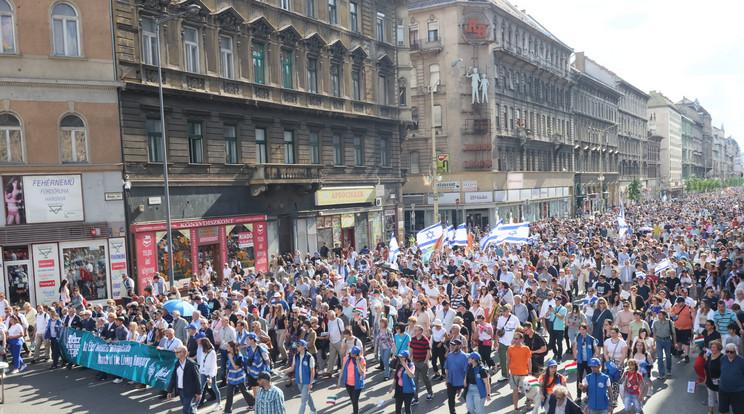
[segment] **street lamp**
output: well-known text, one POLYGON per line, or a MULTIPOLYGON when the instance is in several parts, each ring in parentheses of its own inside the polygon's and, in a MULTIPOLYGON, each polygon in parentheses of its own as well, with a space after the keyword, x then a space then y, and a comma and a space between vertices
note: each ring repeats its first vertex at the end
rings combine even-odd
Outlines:
POLYGON ((439 85, 439 80, 438 80, 431 85, 430 86, 430 101, 432 148, 432 177, 431 181, 432 185, 433 203, 433 223, 440 223, 439 216, 438 178, 437 163, 438 160, 436 150, 436 125, 434 121, 434 95, 439 85))
POLYGON ((168 273, 170 286, 173 287, 175 283, 174 275, 173 260, 172 223, 169 186, 168 165, 168 158, 165 117, 164 110, 163 84, 162 77, 162 58, 160 32, 161 25, 171 20, 184 16, 192 16, 198 14, 202 8, 196 4, 190 4, 174 13, 168 15, 167 10, 164 15, 155 20, 157 51, 158 57, 157 62, 159 103, 161 127, 161 141, 163 156, 163 168, 164 190, 166 217, 166 230, 168 250, 168 273))

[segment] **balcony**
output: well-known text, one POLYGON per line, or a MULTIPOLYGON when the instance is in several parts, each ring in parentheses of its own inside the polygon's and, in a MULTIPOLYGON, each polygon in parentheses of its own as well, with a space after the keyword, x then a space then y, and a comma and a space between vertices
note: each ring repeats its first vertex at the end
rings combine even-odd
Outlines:
POLYGON ((461 133, 465 135, 477 135, 490 134, 490 120, 487 118, 483 119, 466 119, 461 129, 461 133))
POLYGON ((410 45, 410 49, 411 53, 424 52, 439 53, 443 48, 441 39, 439 38, 434 40, 429 41, 428 39, 423 40, 419 39, 413 40, 410 45))
POLYGON ((322 166, 315 164, 255 164, 256 171, 251 180, 251 184, 305 184, 320 183, 320 173, 322 166))
POLYGON ((462 147, 463 152, 464 151, 479 152, 489 152, 489 154, 492 150, 492 146, 491 143, 477 143, 473 144, 463 144, 462 147))
POLYGON ((490 159, 485 160, 469 160, 463 161, 463 168, 466 170, 492 170, 492 160, 490 159))

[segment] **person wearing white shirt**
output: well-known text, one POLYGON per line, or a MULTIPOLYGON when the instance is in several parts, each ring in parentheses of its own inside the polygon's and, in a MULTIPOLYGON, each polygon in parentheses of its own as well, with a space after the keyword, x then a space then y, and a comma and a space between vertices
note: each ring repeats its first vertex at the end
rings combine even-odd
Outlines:
POLYGON ((175 352, 175 350, 183 345, 182 341, 176 337, 175 338, 175 333, 173 329, 169 328, 164 331, 164 336, 159 343, 157 348, 163 350, 172 351, 170 352, 175 352))
POLYGON ((514 334, 516 330, 520 325, 519 319, 515 316, 511 314, 511 305, 504 305, 499 309, 500 315, 497 320, 495 334, 498 339, 496 345, 499 357, 499 361, 501 366, 501 372, 503 377, 501 381, 507 380, 509 377, 507 355, 507 350, 509 346, 511 346, 514 334))
POLYGON ((454 319, 457 315, 455 311, 450 308, 449 302, 445 300, 438 306, 435 315, 435 320, 441 321, 445 331, 449 332, 452 326, 454 319))
POLYGON ((342 359, 343 357, 341 350, 343 343, 343 339, 344 324, 342 320, 336 316, 335 310, 328 310, 328 319, 327 326, 330 346, 329 351, 329 356, 327 362, 327 374, 332 375, 336 368, 336 358, 342 359))
POLYGON ((197 407, 202 407, 209 401, 217 400, 217 409, 221 409, 221 397, 216 378, 218 370, 217 357, 215 350, 210 341, 206 337, 198 340, 198 346, 201 351, 196 358, 201 358, 196 361, 199 367, 199 373, 202 386, 201 399, 197 407), (209 400, 205 399, 208 391, 213 397, 209 400))
POLYGON ((50 356, 50 351, 51 349, 49 341, 45 339, 46 328, 50 318, 43 305, 38 305, 35 321, 36 330, 33 338, 35 345, 32 362, 38 362, 42 344, 44 348, 44 360, 48 360, 50 356))

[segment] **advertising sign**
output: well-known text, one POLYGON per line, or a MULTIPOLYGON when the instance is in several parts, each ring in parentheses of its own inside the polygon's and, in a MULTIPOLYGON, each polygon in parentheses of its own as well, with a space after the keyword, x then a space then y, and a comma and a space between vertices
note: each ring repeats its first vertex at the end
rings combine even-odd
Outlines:
POLYGON ((440 192, 459 192, 460 190, 460 182, 456 181, 442 181, 437 183, 437 190, 440 192))
MULTIPOLYGON (((453 204, 451 205, 457 204, 460 197, 460 193, 438 193, 438 200, 440 205, 446 205, 453 204)), ((434 199, 432 195, 428 195, 427 200, 429 205, 434 203, 434 199)))
POLYGON ((465 194, 465 203, 468 204, 489 203, 493 203, 493 192, 470 192, 465 194))
POLYGON ((56 243, 32 244, 33 265, 34 269, 36 288, 35 286, 37 304, 45 304, 49 305, 58 300, 59 296, 58 293, 60 282, 60 267, 58 251, 58 247, 56 243))
POLYGON ((142 294, 147 283, 158 270, 157 264, 156 245, 156 241, 155 234, 151 232, 146 233, 137 233, 135 238, 136 244, 136 252, 138 283, 137 289, 140 294, 142 294))
POLYGON ((255 264, 256 270, 260 272, 268 272, 268 249, 267 226, 266 222, 254 223, 254 237, 256 261, 255 264))
POLYGON ((489 39, 489 32, 490 22, 485 14, 481 13, 467 13, 464 17, 461 25, 463 36, 467 40, 465 41, 479 43, 489 39))
POLYGON ((477 192, 478 190, 478 182, 473 180, 471 181, 463 181, 462 184, 462 190, 465 192, 477 192))
MULTIPOLYGON (((84 214, 82 192, 82 177, 78 175, 50 175, 48 176, 23 176, 22 194, 27 223, 44 223, 57 222, 84 221, 84 214)), ((11 207, 6 201, 6 207, 11 207)))
POLYGON ((449 165, 448 154, 439 154, 437 157, 437 174, 441 175, 449 172, 449 165))
POLYGON ((26 224, 26 210, 25 206, 23 182, 22 176, 2 176, 2 182, 4 193, 4 199, 6 215, 6 225, 26 224))
POLYGON ((242 232, 238 234, 238 242, 239 248, 246 248, 253 247, 254 245, 253 237, 253 233, 251 232, 242 232))
POLYGON ((331 205, 354 204, 372 203, 375 201, 376 191, 374 186, 361 186, 359 187, 338 187, 324 188, 316 191, 315 195, 316 205, 319 206, 331 205))
POLYGON ((122 296, 122 275, 127 273, 127 260, 126 243, 125 238, 109 238, 108 243, 109 259, 112 296, 115 299, 120 299, 122 296))

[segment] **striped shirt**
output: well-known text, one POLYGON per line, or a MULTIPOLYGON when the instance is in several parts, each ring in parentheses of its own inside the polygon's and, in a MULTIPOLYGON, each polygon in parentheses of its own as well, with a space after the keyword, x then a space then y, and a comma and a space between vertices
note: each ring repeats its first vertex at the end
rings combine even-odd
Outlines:
POLYGON ((271 385, 268 390, 259 386, 256 399, 255 412, 257 414, 286 414, 284 403, 284 396, 282 391, 274 385, 271 385))
POLYGON ((411 338, 409 346, 410 347, 412 360, 416 362, 421 362, 425 360, 430 349, 430 342, 428 337, 422 335, 420 338, 415 337, 411 338))

